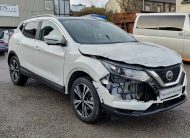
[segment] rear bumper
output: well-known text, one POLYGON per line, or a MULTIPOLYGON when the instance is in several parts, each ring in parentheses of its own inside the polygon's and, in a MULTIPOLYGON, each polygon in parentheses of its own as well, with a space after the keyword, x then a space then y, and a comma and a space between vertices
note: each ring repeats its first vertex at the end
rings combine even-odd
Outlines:
POLYGON ((182 95, 182 96, 175 99, 174 99, 157 104, 154 104, 147 109, 148 110, 143 111, 127 110, 123 109, 119 109, 108 106, 104 104, 102 104, 103 109, 108 113, 112 115, 117 117, 134 116, 138 117, 139 116, 146 116, 154 114, 168 110, 169 110, 178 106, 182 104, 187 101, 187 97, 186 95, 182 95))

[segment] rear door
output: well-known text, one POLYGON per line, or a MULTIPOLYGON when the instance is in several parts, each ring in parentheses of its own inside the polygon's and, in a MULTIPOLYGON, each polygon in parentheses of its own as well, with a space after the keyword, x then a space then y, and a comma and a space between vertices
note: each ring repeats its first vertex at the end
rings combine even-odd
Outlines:
POLYGON ((184 44, 183 57, 185 61, 190 61, 190 15, 187 15, 185 27, 185 33, 184 44))
POLYGON ((39 25, 39 21, 30 21, 32 22, 25 23, 25 26, 22 32, 23 33, 18 35, 20 36, 17 36, 16 40, 16 44, 20 51, 22 52, 21 57, 23 59, 19 60, 21 61, 21 66, 22 66, 31 71, 35 73, 36 73, 36 68, 35 61, 38 60, 35 55, 34 50, 36 43, 36 36, 39 25))
POLYGON ((157 38, 156 43, 162 45, 179 53, 180 54, 184 53, 183 52, 183 50, 184 42, 183 44, 184 34, 184 29, 185 16, 183 15, 165 15, 163 16, 159 16, 158 29, 157 38))

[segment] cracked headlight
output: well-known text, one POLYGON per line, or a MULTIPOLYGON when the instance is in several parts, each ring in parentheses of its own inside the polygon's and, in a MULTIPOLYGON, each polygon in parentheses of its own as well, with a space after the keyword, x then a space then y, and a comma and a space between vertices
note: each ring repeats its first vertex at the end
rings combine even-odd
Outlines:
POLYGON ((106 68, 107 68, 110 73, 124 77, 128 79, 137 80, 137 81, 146 82, 150 80, 151 79, 149 75, 144 71, 134 69, 128 68, 123 67, 116 65, 103 61, 102 63, 103 63, 106 68))

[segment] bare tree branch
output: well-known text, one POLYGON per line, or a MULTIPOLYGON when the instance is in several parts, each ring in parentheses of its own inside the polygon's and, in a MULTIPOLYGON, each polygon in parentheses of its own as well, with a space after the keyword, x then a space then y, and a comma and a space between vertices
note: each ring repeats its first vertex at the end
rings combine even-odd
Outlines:
POLYGON ((97 0, 88 0, 88 4, 89 3, 91 7, 95 7, 95 6, 97 2, 97 0))
POLYGON ((122 9, 126 12, 135 12, 139 11, 139 0, 116 0, 118 3, 121 9, 122 9))

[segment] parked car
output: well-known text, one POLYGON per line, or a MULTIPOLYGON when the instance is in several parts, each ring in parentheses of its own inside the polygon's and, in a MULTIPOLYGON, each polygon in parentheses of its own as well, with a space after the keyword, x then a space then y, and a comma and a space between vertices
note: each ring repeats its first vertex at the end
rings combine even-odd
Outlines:
POLYGON ((188 13, 151 13, 153 14, 147 13, 149 14, 138 14, 136 20, 134 28, 134 37, 138 40, 146 42, 150 42, 162 45, 175 51, 182 55, 184 61, 190 61, 190 49, 189 45, 190 41, 190 14, 188 13))
POLYGON ((63 93, 70 95, 72 107, 77 117, 83 121, 89 123, 97 121, 103 111, 115 116, 142 116, 149 115, 173 108, 185 102, 187 95, 186 87, 187 83, 186 74, 184 70, 182 60, 180 56, 174 52, 162 46, 139 42, 118 27, 108 22, 101 19, 96 19, 80 17, 55 17, 47 16, 39 16, 31 18, 21 23, 11 38, 9 44, 8 62, 10 70, 10 75, 14 84, 19 85, 23 85, 27 82, 28 78, 35 78, 63 93))
POLYGON ((14 33, 15 29, 8 29, 10 30, 5 30, 1 33, 0 38, 0 40, 4 41, 6 47, 6 51, 8 51, 8 44, 9 40, 13 33, 14 33))
POLYGON ((0 55, 5 55, 6 48, 5 45, 4 41, 0 40, 0 55))

